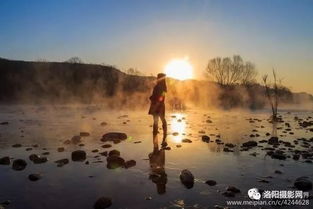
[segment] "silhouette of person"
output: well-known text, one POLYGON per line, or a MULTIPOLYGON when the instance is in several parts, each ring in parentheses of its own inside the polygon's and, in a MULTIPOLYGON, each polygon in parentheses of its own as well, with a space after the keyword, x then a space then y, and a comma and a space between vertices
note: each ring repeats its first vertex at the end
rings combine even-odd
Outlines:
POLYGON ((150 172, 149 177, 152 181, 152 182, 156 184, 158 194, 164 194, 166 191, 167 175, 165 172, 165 167, 164 169, 165 161, 165 151, 163 148, 159 149, 158 142, 158 135, 154 133, 153 138, 153 152, 149 154, 150 172))
POLYGON ((163 146, 167 146, 166 140, 167 132, 167 123, 165 117, 165 94, 167 91, 166 79, 165 81, 166 75, 163 73, 159 73, 157 76, 157 83, 154 88, 151 96, 150 97, 151 104, 149 110, 149 114, 153 116, 154 123, 153 124, 153 133, 154 135, 158 133, 158 124, 159 118, 160 118, 162 122, 163 134, 163 139, 162 144, 163 146))

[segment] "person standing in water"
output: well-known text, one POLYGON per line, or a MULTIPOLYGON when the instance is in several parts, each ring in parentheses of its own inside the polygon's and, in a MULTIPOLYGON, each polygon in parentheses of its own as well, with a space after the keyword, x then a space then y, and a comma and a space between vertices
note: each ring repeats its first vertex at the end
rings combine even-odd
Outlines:
POLYGON ((157 83, 154 88, 151 96, 150 97, 151 104, 149 110, 149 114, 153 116, 154 123, 153 124, 153 135, 156 135, 158 132, 158 124, 159 118, 160 118, 162 122, 163 134, 163 140, 162 145, 165 146, 167 145, 166 141, 167 131, 167 123, 165 117, 165 94, 167 91, 166 80, 166 74, 160 72, 157 76, 157 83))

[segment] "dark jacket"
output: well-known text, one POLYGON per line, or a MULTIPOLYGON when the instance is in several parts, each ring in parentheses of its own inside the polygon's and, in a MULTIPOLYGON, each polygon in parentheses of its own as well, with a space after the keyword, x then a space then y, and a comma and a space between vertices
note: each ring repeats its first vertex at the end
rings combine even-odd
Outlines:
POLYGON ((165 95, 166 91, 161 85, 158 84, 154 87, 152 95, 150 97, 151 104, 149 109, 149 113, 150 115, 154 115, 165 116, 165 102, 164 104, 165 99, 165 95))

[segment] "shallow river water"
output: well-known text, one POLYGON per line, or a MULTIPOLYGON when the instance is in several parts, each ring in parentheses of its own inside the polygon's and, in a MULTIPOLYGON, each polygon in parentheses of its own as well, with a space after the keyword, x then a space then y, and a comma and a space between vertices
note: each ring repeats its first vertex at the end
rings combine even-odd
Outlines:
MULTIPOLYGON (((258 143, 259 147, 254 147, 243 152, 240 147, 245 141, 253 140, 257 142, 270 139, 270 135, 277 134, 279 139, 293 144, 295 139, 304 138, 308 140, 313 137, 313 132, 298 125, 298 119, 312 120, 313 111, 285 111, 279 112, 284 122, 274 125, 268 121, 269 112, 256 112, 234 111, 227 112, 217 111, 190 110, 182 112, 167 112, 168 132, 167 140, 170 150, 161 149, 162 128, 157 136, 159 147, 154 146, 152 131, 152 119, 146 112, 134 111, 109 111, 98 106, 0 106, 0 122, 9 122, 0 126, 0 157, 9 156, 13 159, 24 159, 27 163, 26 169, 19 171, 13 170, 11 165, 0 165, 0 203, 6 200, 12 201, 6 208, 15 209, 81 209, 92 208, 97 199, 103 196, 112 198, 111 208, 214 208, 217 204, 226 208, 228 200, 250 200, 247 191, 252 188, 267 190, 297 190, 292 187, 295 179, 305 175, 313 182, 313 164, 305 161, 305 159, 293 160, 288 148, 280 145, 290 158, 283 160, 273 159, 265 153, 264 147, 273 147, 265 143, 258 143), (124 168, 108 169, 106 158, 98 153, 115 149, 120 151, 120 156, 126 160, 136 160, 136 165, 128 169, 124 168), (116 144, 101 141, 102 135, 109 132, 124 132, 129 138, 116 144), (189 169, 196 179, 192 188, 188 189, 181 182, 179 176, 183 169, 189 169), (160 178, 151 178, 153 163, 148 154, 157 153, 154 157, 163 168, 160 178), (72 162, 71 153, 76 150, 84 150, 87 154, 87 159, 82 162, 72 162), (48 157, 47 163, 35 164, 29 160, 30 154, 37 154, 48 157), (222 194, 228 186, 234 186, 242 191, 234 197, 226 197, 222 194), (81 132, 89 132, 90 136, 82 137, 79 144, 63 144, 81 132), (42 175, 41 179, 35 182, 28 180, 28 174, 37 173, 42 175), (60 167, 54 162, 64 158, 69 159, 69 163, 60 167), (225 143, 236 145, 231 152, 224 152, 225 143), (209 135, 211 142, 207 143, 202 141, 202 135, 209 135), (216 186, 210 186, 205 183, 209 179, 217 182, 216 186), (193 143, 183 143, 182 139, 190 139, 193 143), (102 144, 112 144, 111 148, 103 148, 102 144), (56 150, 61 147, 65 148, 64 153, 56 150), (223 143, 217 144, 215 139, 220 139, 223 143), (21 147, 11 147, 15 144, 21 144, 21 147), (286 127, 286 123, 290 123, 290 127, 286 127), (278 169, 282 174, 275 173, 278 169), (105 121, 107 125, 100 125, 105 121)), ((279 208, 313 208, 313 201, 310 199, 310 205, 302 206, 285 206, 279 208)), ((245 205, 240 208, 262 208, 245 205)), ((295 147, 301 150, 302 140, 295 147)), ((231 208, 239 208, 234 206, 227 205, 231 208)), ((272 206, 263 206, 264 209, 272 206)))

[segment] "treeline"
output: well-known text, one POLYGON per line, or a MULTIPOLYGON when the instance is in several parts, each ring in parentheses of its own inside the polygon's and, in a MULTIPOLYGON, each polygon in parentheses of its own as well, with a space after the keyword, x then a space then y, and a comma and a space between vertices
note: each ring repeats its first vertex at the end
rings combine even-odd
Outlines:
MULTIPOLYGON (((89 64, 83 64, 81 60, 75 58, 62 63, 42 61, 36 62, 15 61, 3 59, 0 59, 0 103, 46 103, 50 104, 69 103, 99 103, 107 106, 111 108, 137 108, 142 109, 148 107, 150 94, 155 83, 155 77, 147 76, 140 76, 140 72, 134 69, 123 72, 112 66, 89 64)), ((218 80, 210 81, 203 81, 192 80, 180 81, 167 78, 168 92, 166 100, 169 108, 176 109, 183 109, 190 106, 196 106, 205 108, 210 107, 222 108, 226 109, 240 107, 244 108, 259 109, 265 107, 267 103, 264 86, 255 82, 255 74, 253 65, 249 63, 241 61, 237 57, 226 61, 221 60, 221 64, 218 59, 211 63, 209 72, 212 72, 211 76, 215 75, 218 80)), ((307 97, 304 95, 296 96, 286 88, 279 88, 280 100, 281 103, 294 103, 296 97, 298 102, 304 98, 308 101, 312 101, 311 96, 307 97)))

